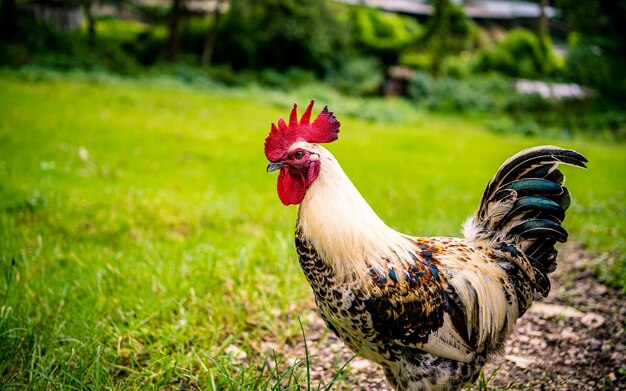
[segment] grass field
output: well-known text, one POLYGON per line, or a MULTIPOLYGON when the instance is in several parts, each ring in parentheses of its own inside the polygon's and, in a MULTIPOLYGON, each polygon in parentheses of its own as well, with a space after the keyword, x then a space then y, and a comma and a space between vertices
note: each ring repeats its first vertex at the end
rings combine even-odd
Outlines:
MULTIPOLYGON (((262 341, 270 339, 280 345, 300 334, 298 317, 310 304, 310 291, 296 261, 292 242, 295 208, 284 208, 275 194, 276 175, 266 174, 263 142, 271 122, 288 115, 288 108, 268 103, 263 92, 193 90, 179 86, 123 81, 91 83, 71 78, 31 81, 7 73, 0 77, 0 384, 9 388, 83 389, 126 388, 238 388, 222 377, 212 358, 227 368, 235 345, 249 356, 241 379, 269 381, 267 373, 257 380, 263 360, 262 341)), ((626 251, 626 145, 595 142, 587 139, 553 140, 487 133, 481 120, 417 113, 405 121, 391 124, 347 118, 334 108, 343 125, 339 141, 329 147, 375 210, 394 228, 417 235, 459 235, 461 222, 474 210, 487 181, 506 157, 526 147, 546 142, 576 149, 590 158, 589 170, 565 169, 574 203, 565 224, 572 240, 587 244, 593 253, 604 254, 599 276, 623 289, 626 285, 624 258, 626 251)), ((333 103, 320 100, 318 110, 326 103, 333 109, 333 103)))

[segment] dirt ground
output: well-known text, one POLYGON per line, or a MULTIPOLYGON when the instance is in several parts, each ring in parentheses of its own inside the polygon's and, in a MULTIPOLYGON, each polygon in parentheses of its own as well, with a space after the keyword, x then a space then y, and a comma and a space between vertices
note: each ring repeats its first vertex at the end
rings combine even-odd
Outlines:
MULTIPOLYGON (((503 354, 492 358, 483 370, 489 389, 566 390, 626 390, 626 313, 625 296, 597 282, 592 276, 589 265, 602 261, 602 257, 592 258, 585 253, 580 246, 569 246, 561 250, 559 266, 551 276, 552 290, 548 298, 538 298, 532 308, 519 320, 503 354)), ((327 384, 339 370, 353 355, 326 327, 317 314, 312 311, 303 318, 309 352, 313 384, 327 384)), ((345 378, 331 389, 350 390, 390 390, 380 369, 369 361, 356 357, 348 364, 345 378)), ((304 345, 301 339, 283 351, 287 357, 304 357, 304 345)), ((480 389, 477 382, 469 389, 474 390, 480 389)))

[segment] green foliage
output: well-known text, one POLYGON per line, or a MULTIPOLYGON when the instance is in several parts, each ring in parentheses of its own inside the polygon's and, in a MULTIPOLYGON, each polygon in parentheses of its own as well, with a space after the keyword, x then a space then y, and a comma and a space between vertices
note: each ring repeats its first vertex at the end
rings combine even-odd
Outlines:
POLYGON ((479 53, 476 66, 477 71, 487 72, 494 71, 512 77, 535 78, 545 77, 553 74, 559 70, 559 62, 554 53, 551 44, 549 40, 542 41, 533 33, 525 29, 515 29, 508 33, 503 40, 492 46, 486 48, 479 53))
POLYGON ((140 20, 147 21, 148 23, 166 25, 168 22, 171 9, 171 3, 151 2, 140 2, 119 0, 124 2, 124 6, 127 10, 136 14, 140 20))
POLYGON ((313 72, 305 69, 292 67, 284 72, 280 72, 272 69, 267 69, 261 72, 259 76, 258 81, 263 85, 276 88, 287 89, 292 89, 301 85, 312 84, 318 81, 313 72))
POLYGON ((368 122, 391 124, 412 123, 420 120, 424 115, 416 110, 414 105, 403 99, 397 98, 357 97, 347 96, 340 93, 335 89, 321 83, 315 83, 297 87, 283 92, 275 90, 271 93, 266 90, 249 90, 254 93, 263 94, 267 103, 276 105, 287 110, 291 108, 294 102, 306 102, 312 99, 321 102, 332 102, 333 110, 340 112, 346 117, 368 122))
POLYGON ((77 69, 99 71, 106 70, 122 74, 135 74, 139 72, 139 65, 135 59, 124 47, 125 39, 131 39, 132 34, 141 29, 137 23, 113 21, 106 20, 102 21, 102 36, 96 41, 95 46, 90 46, 85 36, 80 33, 59 30, 45 23, 21 18, 17 22, 17 30, 20 37, 20 41, 10 42, 0 42, 0 65, 18 67, 26 65, 44 67, 59 70, 73 70, 77 69))
POLYGON ((469 48, 471 42, 472 32, 475 27, 473 22, 465 13, 462 7, 452 3, 450 0, 433 0, 434 11, 433 15, 429 18, 425 27, 425 32, 421 38, 417 49, 425 52, 429 58, 427 70, 433 73, 438 73, 444 59, 448 56, 457 54, 469 48))
POLYGON ((260 69, 268 67, 283 70, 292 66, 317 70, 321 69, 324 61, 340 48, 346 37, 347 29, 337 22, 337 16, 332 5, 326 0, 287 1, 275 0, 254 1, 250 0, 235 0, 230 3, 231 7, 220 24, 214 57, 215 63, 228 63, 235 69, 260 69))
POLYGON ((568 79, 586 86, 588 86, 613 95, 618 95, 626 93, 626 63, 625 58, 621 58, 610 54, 618 49, 611 42, 601 38, 583 38, 578 34, 572 33, 570 37, 568 51, 565 64, 565 75, 568 79))
POLYGON ((205 38, 214 21, 212 18, 203 17, 201 18, 188 18, 182 24, 179 39, 179 44, 181 53, 192 57, 195 65, 199 65, 199 59, 202 53, 205 38))
POLYGON ((406 50, 400 54, 399 60, 399 64, 406 67, 419 70, 426 70, 430 69, 432 57, 427 53, 422 52, 418 52, 414 50, 406 50))
POLYGON ((562 131, 558 128, 553 128, 541 125, 531 118, 514 119, 511 117, 504 117, 491 120, 486 125, 488 129, 498 134, 502 134, 513 133, 531 137, 544 137, 548 136, 553 137, 560 137, 567 138, 568 134, 562 131))
POLYGON ((511 82, 501 77, 493 76, 460 80, 448 77, 435 78, 424 72, 417 72, 415 76, 409 85, 408 92, 411 99, 419 105, 431 109, 444 112, 477 113, 500 112, 506 109, 511 102, 511 97, 515 97, 514 88, 511 82))
MULTIPOLYGON (((573 133, 586 133, 599 138, 625 140, 626 136, 626 113, 620 103, 598 98, 553 100, 545 99, 538 95, 512 95, 506 111, 519 128, 528 118, 537 124, 530 127, 544 128, 539 132, 544 132, 548 129, 552 129, 552 133, 556 135, 561 134, 568 137, 573 133)), ((524 130, 529 134, 534 132, 524 130)))
POLYGON ((409 45, 415 43, 421 32, 420 26, 413 18, 405 17, 400 15, 363 7, 352 7, 350 10, 351 18, 354 22, 354 38, 356 46, 365 52, 380 56, 387 65, 396 64, 398 53, 409 45))
POLYGON ((462 79, 468 77, 472 72, 473 64, 471 54, 468 52, 464 52, 457 56, 450 56, 445 58, 442 62, 440 72, 441 77, 449 77, 453 78, 462 79))
POLYGON ((626 0, 601 0, 597 1, 585 0, 558 0, 556 5, 563 10, 565 18, 568 22, 573 32, 569 37, 565 74, 571 80, 597 89, 600 94, 610 97, 617 101, 622 101, 626 96, 626 0))
POLYGON ((136 58, 138 62, 144 66, 151 66, 157 63, 162 59, 166 40, 166 29, 152 28, 137 34, 134 39, 123 43, 124 49, 136 58))
POLYGON ((357 55, 350 55, 348 54, 337 58, 338 61, 327 67, 325 80, 343 93, 356 96, 363 95, 371 95, 379 93, 384 79, 384 71, 379 61, 374 57, 369 57, 357 55))
MULTIPOLYGON (((512 77, 565 79, 592 87, 604 96, 619 102, 626 90, 626 1, 558 0, 556 6, 562 8, 566 19, 574 31, 569 40, 568 55, 564 70, 561 58, 555 56, 550 40, 541 41, 530 32, 522 29, 514 30, 501 41, 490 46, 487 32, 473 23, 464 13, 463 9, 449 0, 433 0, 434 13, 422 27, 412 18, 355 5, 351 6, 329 1, 232 0, 229 11, 221 17, 213 58, 215 77, 230 85, 249 81, 278 87, 282 79, 289 88, 300 80, 310 83, 312 75, 330 80, 345 92, 370 94, 379 91, 384 68, 398 63, 436 75, 464 79, 475 72, 496 72, 512 77), (296 69, 292 75, 280 76, 290 68, 296 69), (351 80, 356 84, 352 87, 346 85, 351 80)), ((97 19, 95 45, 88 45, 86 31, 70 32, 57 30, 24 14, 18 14, 14 42, 0 42, 0 65, 16 68, 30 66, 60 70, 77 70, 136 75, 155 65, 160 70, 167 39, 169 7, 165 3, 153 6, 131 2, 124 5, 138 20, 103 17, 97 19)), ((180 34, 181 62, 188 66, 198 66, 204 41, 215 20, 210 17, 186 14, 181 23, 180 34)), ((54 4, 80 4, 76 0, 54 4)))
POLYGON ((137 35, 146 31, 151 26, 134 20, 125 20, 113 18, 102 18, 97 20, 97 32, 98 36, 108 40, 114 40, 118 42, 125 42, 134 39, 137 35))
POLYGON ((470 41, 470 50, 473 51, 480 50, 486 47, 492 43, 492 40, 489 33, 486 29, 479 26, 474 26, 471 36, 470 41))
MULTIPOLYGON (((102 19, 97 21, 97 45, 101 45, 105 43, 119 47, 129 56, 144 66, 155 65, 162 57, 167 36, 167 31, 164 26, 154 25, 149 25, 130 20, 106 19, 102 19)), ((110 69, 111 71, 119 73, 116 69, 110 69)))
POLYGON ((496 117, 489 124, 490 129, 499 133, 517 133, 529 136, 542 136, 569 137, 574 133, 584 133, 607 139, 626 139, 626 113, 617 103, 597 98, 552 100, 536 95, 523 95, 516 93, 513 81, 497 75, 469 76, 461 79, 454 77, 434 77, 419 70, 410 82, 408 88, 409 99, 416 104, 426 109, 448 113, 487 114, 506 114, 506 117, 496 117))

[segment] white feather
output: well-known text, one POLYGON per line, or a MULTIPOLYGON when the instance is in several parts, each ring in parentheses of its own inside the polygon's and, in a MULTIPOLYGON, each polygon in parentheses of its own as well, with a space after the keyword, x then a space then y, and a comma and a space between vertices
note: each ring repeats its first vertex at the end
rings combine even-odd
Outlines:
POLYGON ((381 220, 367 203, 347 176, 331 153, 319 145, 302 142, 296 144, 291 148, 304 148, 319 155, 321 166, 319 175, 309 188, 298 210, 298 224, 303 233, 333 270, 337 279, 344 282, 364 279, 372 267, 385 272, 389 266, 408 267, 402 260, 410 258, 410 244, 403 235, 389 227, 381 220), (383 258, 388 258, 390 263, 383 264, 383 258))

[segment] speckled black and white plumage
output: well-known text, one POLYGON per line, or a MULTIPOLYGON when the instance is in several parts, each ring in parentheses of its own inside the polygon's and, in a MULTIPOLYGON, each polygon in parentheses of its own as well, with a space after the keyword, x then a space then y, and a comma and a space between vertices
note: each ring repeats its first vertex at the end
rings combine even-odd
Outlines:
MULTIPOLYGON (((489 355, 500 351, 515 322, 530 307, 535 292, 545 293, 543 275, 549 272, 555 259, 553 247, 544 251, 550 258, 534 260, 526 255, 523 250, 537 245, 537 234, 529 237, 509 235, 506 219, 524 220, 530 216, 546 218, 550 214, 540 209, 514 217, 506 211, 499 217, 485 210, 507 198, 487 193, 486 197, 496 199, 484 201, 476 216, 486 215, 488 219, 499 219, 500 229, 486 232, 487 223, 473 221, 484 240, 474 237, 468 239, 446 238, 417 238, 394 232, 378 220, 370 209, 352 215, 357 223, 351 224, 347 214, 340 212, 340 203, 354 205, 364 202, 350 185, 337 163, 320 149, 311 149, 320 154, 322 170, 317 182, 312 185, 299 208, 296 232, 296 247, 302 268, 313 290, 319 312, 329 328, 352 350, 382 366, 390 383, 398 390, 456 390, 475 380, 489 355), (349 198, 328 197, 328 193, 336 194, 340 191, 327 181, 334 176, 349 198), (334 229, 354 251, 339 250, 342 240, 328 233, 334 229), (320 202, 333 213, 327 214, 317 212, 312 206, 320 202), (354 254, 362 254, 361 260, 354 254)), ((554 192, 554 186, 544 190, 545 183, 533 183, 538 189, 522 189, 517 192, 554 192)), ((557 181, 560 191, 554 198, 567 197, 567 190, 557 181)), ((553 246, 555 242, 548 238, 542 245, 553 246)), ((508 204, 509 209, 515 210, 515 202, 508 204)), ((501 186, 492 191, 502 192, 501 186)))
MULTIPOLYGON (((454 390, 476 379, 485 361, 486 354, 477 355, 473 361, 466 363, 442 357, 413 348, 395 344, 393 339, 392 326, 405 327, 412 321, 384 323, 389 321, 372 303, 381 299, 371 296, 372 287, 363 284, 393 287, 403 285, 389 277, 383 278, 377 275, 367 282, 360 281, 349 284, 341 283, 334 278, 332 270, 325 263, 311 244, 303 236, 300 230, 296 228, 295 241, 300 264, 308 281, 312 287, 319 313, 329 328, 353 351, 380 364, 383 368, 388 381, 398 390, 423 390, 427 389, 454 390)), ((425 336, 417 333, 408 333, 404 342, 408 345, 412 342, 425 342, 425 336)), ((429 262, 420 253, 431 254, 431 252, 416 252, 414 265, 410 270, 429 262)), ((422 313, 422 306, 415 307, 413 312, 404 312, 413 319, 420 320, 422 313)), ((428 331, 443 322, 435 320, 433 326, 423 328, 428 331)), ((412 288, 423 282, 415 282, 407 285, 412 288)), ((388 303, 393 297, 383 297, 388 303)), ((446 303, 441 303, 441 311, 446 303)), ((428 258, 434 261, 432 255, 428 258)))
POLYGON ((339 123, 326 108, 320 115, 333 120, 309 123, 312 102, 299 123, 295 106, 288 125, 283 121, 271 131, 266 142, 266 155, 270 160, 269 171, 279 169, 278 193, 284 204, 299 204, 296 231, 296 248, 302 268, 313 290, 318 310, 328 327, 352 350, 382 366, 390 384, 400 391, 435 390, 456 390, 475 380, 489 355, 500 351, 518 318, 531 306, 535 292, 546 295, 551 287, 547 274, 556 268, 556 243, 567 240, 567 233, 561 225, 571 199, 558 164, 585 167, 586 158, 576 152, 550 146, 535 147, 516 154, 502 165, 484 192, 477 211, 464 225, 464 238, 427 238, 404 235, 387 226, 368 205, 330 152, 311 140, 329 132, 327 140, 336 140, 339 123))

